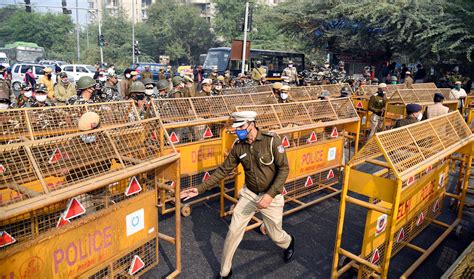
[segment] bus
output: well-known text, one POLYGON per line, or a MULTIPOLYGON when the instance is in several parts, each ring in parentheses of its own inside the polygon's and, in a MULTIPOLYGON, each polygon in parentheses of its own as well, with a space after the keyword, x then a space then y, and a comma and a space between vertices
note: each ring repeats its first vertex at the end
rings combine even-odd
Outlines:
POLYGON ((0 48, 0 52, 4 52, 10 60, 10 64, 19 63, 36 63, 43 58, 44 54, 44 48, 39 46, 35 43, 25 42, 18 41, 10 44, 6 44, 3 48, 0 48))
MULTIPOLYGON (((250 64, 246 60, 246 71, 249 71, 249 64, 251 69, 255 67, 257 61, 261 61, 263 67, 267 68, 267 80, 272 82, 281 81, 281 72, 287 67, 288 61, 292 60, 294 65, 299 73, 305 69, 305 59, 304 54, 295 52, 287 51, 262 50, 258 49, 250 49, 250 64)), ((227 47, 218 47, 216 48, 209 48, 206 59, 203 65, 203 69, 207 73, 211 71, 213 67, 217 67, 218 72, 222 75, 225 70, 230 70, 232 75, 235 76, 242 71, 241 70, 242 60, 230 60, 231 52, 231 48, 227 47)))

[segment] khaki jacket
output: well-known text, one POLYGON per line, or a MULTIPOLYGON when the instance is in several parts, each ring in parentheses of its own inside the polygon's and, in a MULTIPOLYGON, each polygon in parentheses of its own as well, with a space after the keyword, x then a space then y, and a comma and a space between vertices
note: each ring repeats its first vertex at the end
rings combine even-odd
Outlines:
POLYGON ((445 106, 441 103, 436 103, 436 104, 428 106, 426 110, 426 118, 428 119, 433 118, 438 116, 447 114, 449 112, 449 108, 445 106))
POLYGON ((285 150, 278 135, 270 132, 263 132, 258 130, 255 141, 251 144, 246 141, 237 141, 222 165, 216 169, 216 170, 207 181, 197 186, 198 192, 202 193, 212 186, 217 184, 236 168, 241 163, 245 172, 245 183, 247 188, 256 194, 265 193, 273 197, 281 193, 289 172, 289 166, 285 150))
POLYGON ((65 102, 77 94, 76 91, 74 84, 70 83, 69 82, 66 88, 60 81, 55 87, 54 90, 54 96, 57 101, 61 102, 65 102))

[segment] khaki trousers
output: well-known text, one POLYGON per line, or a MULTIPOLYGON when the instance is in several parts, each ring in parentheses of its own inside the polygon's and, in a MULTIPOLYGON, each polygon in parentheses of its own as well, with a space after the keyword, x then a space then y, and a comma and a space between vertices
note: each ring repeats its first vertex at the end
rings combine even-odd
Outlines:
MULTIPOLYGON (((244 187, 240 193, 240 197, 237 204, 234 209, 231 222, 228 233, 225 240, 220 272, 221 276, 227 276, 231 269, 232 264, 232 260, 237 248, 243 237, 247 225, 258 209, 257 206, 257 202, 262 198, 263 194, 257 195, 245 187, 244 187)), ((284 201, 283 195, 277 195, 273 200, 269 207, 260 210, 263 216, 263 220, 267 233, 276 245, 284 249, 289 247, 291 240, 291 236, 282 229, 282 225, 284 201)))

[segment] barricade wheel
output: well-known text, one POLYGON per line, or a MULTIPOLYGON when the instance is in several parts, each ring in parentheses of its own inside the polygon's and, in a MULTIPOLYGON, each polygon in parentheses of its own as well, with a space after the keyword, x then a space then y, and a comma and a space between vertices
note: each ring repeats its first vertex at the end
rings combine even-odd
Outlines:
POLYGON ((190 206, 188 205, 184 205, 181 209, 181 213, 183 217, 187 217, 191 215, 191 211, 192 211, 190 206))

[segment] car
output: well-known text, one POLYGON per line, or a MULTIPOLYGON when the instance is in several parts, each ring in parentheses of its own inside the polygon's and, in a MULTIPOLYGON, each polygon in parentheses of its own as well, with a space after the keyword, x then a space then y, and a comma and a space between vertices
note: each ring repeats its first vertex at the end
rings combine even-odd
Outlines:
POLYGON ((77 81, 81 77, 85 76, 89 76, 93 79, 96 68, 91 65, 83 64, 66 64, 61 67, 63 71, 67 73, 69 77, 70 76, 71 76, 77 81))
POLYGON ((0 65, 5 67, 6 68, 10 67, 9 60, 5 53, 4 52, 0 52, 0 65))
MULTIPOLYGON (((19 91, 21 83, 23 82, 25 74, 27 70, 27 69, 31 67, 36 78, 36 80, 39 80, 43 75, 43 69, 47 67, 46 66, 38 64, 28 63, 17 63, 12 66, 11 69, 12 82, 12 86, 15 91, 19 91)), ((54 81, 56 78, 54 74, 54 72, 52 78, 54 81)))
POLYGON ((38 63, 38 64, 43 65, 57 65, 61 67, 61 66, 66 64, 66 62, 58 60, 40 60, 38 63))
POLYGON ((138 72, 140 74, 137 76, 138 81, 139 80, 141 80, 141 76, 140 73, 143 71, 144 71, 145 66, 150 66, 150 70, 153 74, 153 78, 154 80, 158 80, 158 74, 160 69, 164 69, 166 70, 167 65, 163 64, 155 63, 140 63, 132 65, 131 69, 138 72))

